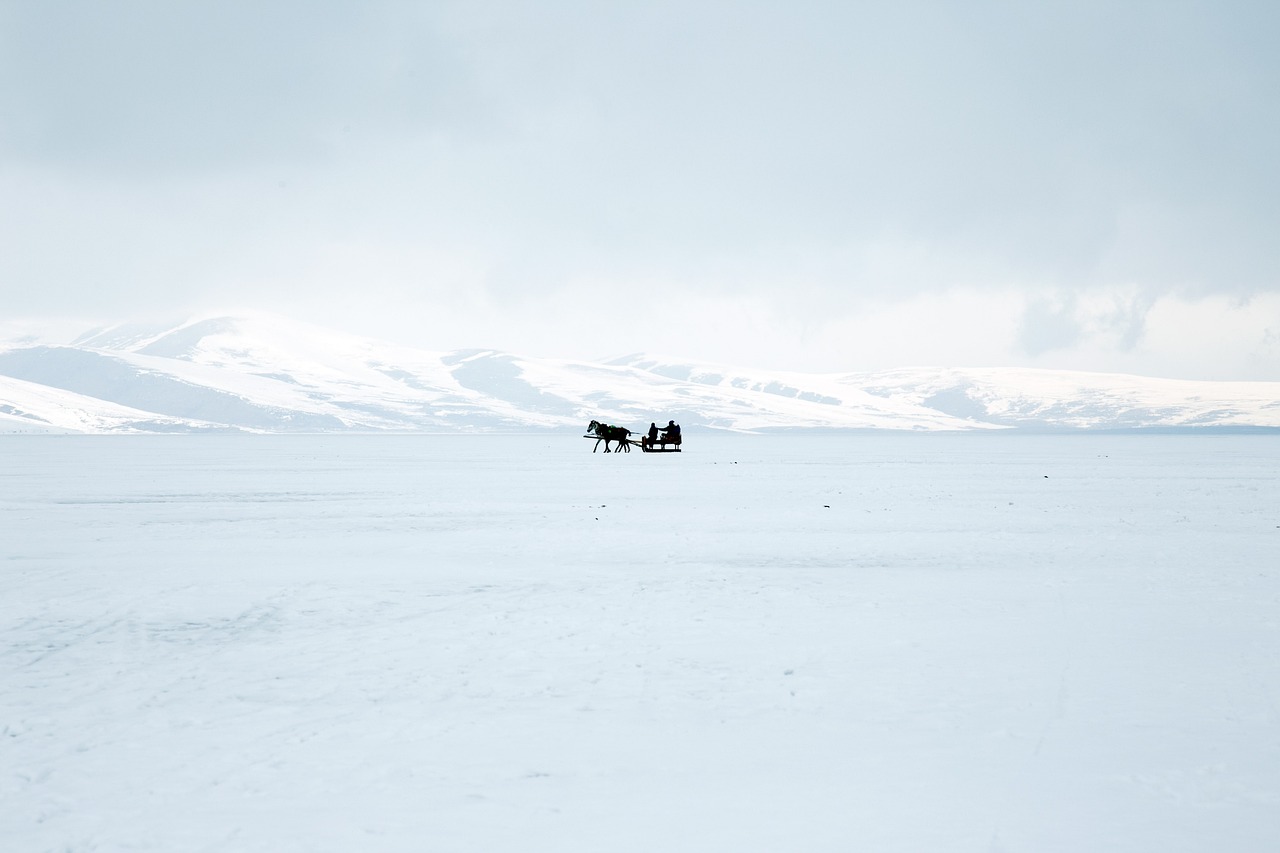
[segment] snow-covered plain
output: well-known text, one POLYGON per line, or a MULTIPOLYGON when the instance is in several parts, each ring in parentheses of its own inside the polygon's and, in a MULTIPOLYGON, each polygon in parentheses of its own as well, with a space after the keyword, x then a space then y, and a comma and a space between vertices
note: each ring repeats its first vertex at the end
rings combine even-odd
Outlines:
POLYGON ((0 849, 16 851, 1037 851, 1273 851, 1280 846, 1280 446, 1269 436, 870 434, 796 438, 690 434, 683 455, 602 455, 572 432, 531 436, 1 436, 0 489, 0 849))

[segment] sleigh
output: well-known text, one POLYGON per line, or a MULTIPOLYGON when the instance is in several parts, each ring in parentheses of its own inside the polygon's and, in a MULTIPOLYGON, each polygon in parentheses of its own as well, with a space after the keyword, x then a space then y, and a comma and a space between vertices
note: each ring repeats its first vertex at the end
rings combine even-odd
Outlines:
POLYGON ((638 445, 643 452, 663 453, 668 452, 681 452, 682 436, 678 434, 673 436, 660 436, 651 443, 646 435, 639 441, 632 440, 632 444, 638 445))

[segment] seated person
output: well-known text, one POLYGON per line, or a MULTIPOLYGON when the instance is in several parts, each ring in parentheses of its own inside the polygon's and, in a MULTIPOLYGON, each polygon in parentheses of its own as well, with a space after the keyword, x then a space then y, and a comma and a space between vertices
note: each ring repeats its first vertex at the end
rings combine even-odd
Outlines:
POLYGON ((662 437, 660 442, 664 447, 668 443, 680 444, 681 440, 681 435, 680 426, 676 424, 673 420, 669 420, 668 426, 662 429, 662 437))
POLYGON ((657 443, 659 431, 655 423, 652 422, 646 436, 642 441, 643 446, 648 447, 652 447, 657 443))

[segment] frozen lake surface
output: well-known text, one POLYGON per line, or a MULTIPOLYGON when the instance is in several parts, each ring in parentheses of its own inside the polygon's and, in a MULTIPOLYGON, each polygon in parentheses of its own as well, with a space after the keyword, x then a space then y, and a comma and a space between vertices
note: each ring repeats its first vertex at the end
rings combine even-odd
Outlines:
POLYGON ((0 849, 16 851, 910 851, 1152 851, 1273 851, 1280 848, 1280 439, 1264 436, 884 435, 790 438, 690 435, 685 454, 595 456, 576 434, 516 437, 0 436, 0 849))

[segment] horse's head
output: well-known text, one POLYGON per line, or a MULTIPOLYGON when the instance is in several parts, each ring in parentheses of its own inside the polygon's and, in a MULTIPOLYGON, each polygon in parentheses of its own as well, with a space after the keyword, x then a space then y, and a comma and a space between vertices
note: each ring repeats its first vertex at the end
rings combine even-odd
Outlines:
POLYGON ((588 432, 596 432, 604 425, 599 422, 593 419, 590 423, 588 427, 588 432))

